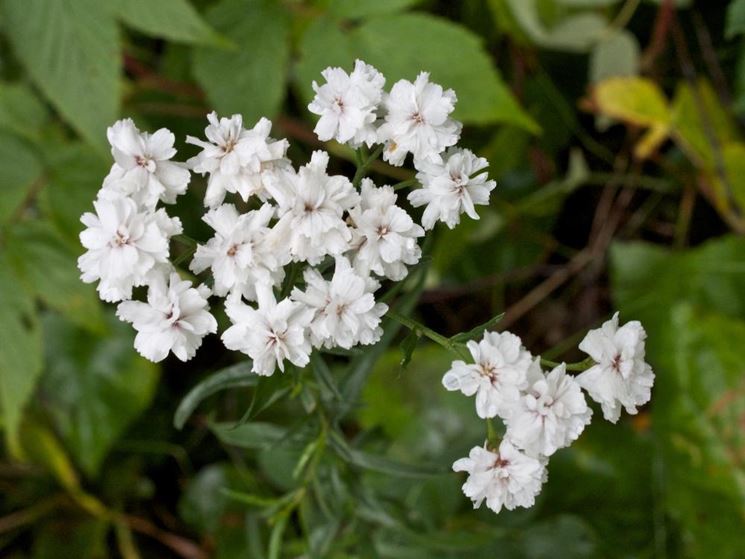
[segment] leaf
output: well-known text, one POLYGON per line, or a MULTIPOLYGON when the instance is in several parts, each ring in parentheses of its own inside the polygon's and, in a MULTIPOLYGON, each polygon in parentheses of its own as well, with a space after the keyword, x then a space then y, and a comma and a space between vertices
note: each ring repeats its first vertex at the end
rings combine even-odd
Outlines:
POLYGON ((155 2, 148 0, 117 0, 116 12, 119 18, 127 25, 145 34, 168 39, 172 41, 196 44, 209 44, 225 46, 225 42, 201 17, 188 0, 159 0, 155 2))
POLYGON ((28 85, 21 83, 14 83, 0 82, 0 128, 28 139, 38 139, 40 129, 48 117, 48 111, 28 85))
POLYGON ((106 145, 105 128, 114 121, 119 111, 120 81, 120 58, 118 33, 115 21, 105 3, 94 0, 2 0, 2 14, 5 19, 4 28, 18 58, 23 62, 31 77, 48 99, 68 122, 90 143, 103 151, 106 145))
POLYGON ((209 428, 223 443, 242 448, 263 449, 267 449, 280 443, 286 441, 287 431, 285 428, 275 424, 263 422, 252 422, 235 425, 235 423, 210 423, 209 428))
POLYGON ((289 27, 287 12, 279 5, 270 1, 223 0, 207 12, 206 18, 214 27, 238 45, 235 49, 220 50, 203 47, 195 50, 193 66, 194 76, 204 89, 210 102, 218 112, 227 115, 238 113, 243 114, 245 126, 250 127, 262 116, 273 118, 278 112, 284 97, 289 51, 288 37, 289 27))
POLYGON ((80 247, 79 234, 83 227, 80 221, 81 215, 85 212, 93 211, 92 203, 100 189, 103 177, 107 174, 110 164, 99 157, 91 147, 78 141, 54 146, 45 153, 47 164, 48 183, 42 191, 39 198, 45 214, 50 216, 56 227, 78 250, 83 251, 80 247))
POLYGON ((625 30, 621 30, 610 34, 597 43, 592 50, 590 58, 589 80, 593 83, 597 83, 609 78, 623 76, 634 76, 639 73, 640 55, 639 43, 633 34, 625 30))
POLYGON ((732 0, 729 4, 727 8, 725 27, 725 37, 730 40, 741 34, 745 33, 745 0, 732 0))
POLYGON ((408 365, 417 346, 421 335, 416 331, 410 331, 408 335, 403 339, 399 345, 402 355, 400 363, 400 367, 405 369, 408 365))
POLYGON ((745 145, 741 142, 732 142, 725 144, 722 148, 722 156, 724 168, 728 180, 728 184, 731 186, 733 195, 740 208, 745 208, 745 145))
POLYGON ((345 34, 329 22, 318 23, 308 29, 301 43, 301 62, 297 73, 302 94, 308 101, 312 97, 311 80, 320 80, 320 72, 328 65, 338 65, 350 70, 355 58, 360 58, 378 68, 386 77, 388 88, 399 79, 414 80, 420 71, 430 71, 432 80, 455 90, 459 99, 453 116, 467 123, 484 124, 498 122, 511 123, 536 134, 539 128, 532 118, 520 108, 503 81, 483 47, 481 39, 467 29, 440 18, 424 14, 411 13, 373 17, 365 21, 358 27, 345 34))
POLYGON ((242 362, 213 373, 191 389, 181 401, 175 413, 173 422, 176 429, 181 429, 202 401, 218 392, 232 388, 256 386, 261 377, 251 372, 251 362, 242 362))
POLYGON ((22 413, 30 398, 42 370, 42 340, 32 300, 21 290, 17 289, 18 280, 14 275, 4 252, 0 251, 0 410, 2 414, 2 424, 10 453, 16 456, 20 454, 18 434, 22 413))
POLYGON ((46 305, 65 314, 70 320, 82 327, 95 331, 101 331, 105 328, 102 317, 101 308, 93 286, 81 283, 75 263, 77 256, 63 243, 54 229, 46 222, 38 220, 24 222, 12 228, 8 233, 10 241, 8 248, 8 257, 23 285, 46 305))
POLYGON ((745 409, 745 386, 743 375, 741 343, 745 336, 745 322, 713 313, 701 312, 686 304, 673 307, 668 329, 660 333, 654 351, 655 362, 659 364, 653 411, 656 428, 659 432, 664 458, 664 503, 670 515, 680 524, 690 555, 734 559, 745 546, 745 534, 742 530, 742 519, 745 514, 745 470, 741 458, 745 439, 737 426, 745 409))
POLYGON ((25 200, 29 192, 37 182, 42 180, 42 168, 41 163, 36 155, 26 143, 14 135, 4 132, 0 132, 0 224, 6 222, 17 210, 25 200))
POLYGON ((595 107, 600 113, 632 125, 649 128, 647 134, 640 140, 635 148, 636 156, 643 159, 649 156, 669 135, 671 123, 671 113, 664 95, 655 82, 644 78, 630 77, 619 77, 605 80, 597 84, 593 91, 593 100, 595 107))
POLYGON ((320 385, 326 388, 333 396, 336 400, 341 400, 342 396, 336 384, 336 382, 328 366, 328 365, 318 352, 313 352, 310 358, 312 370, 320 385))
POLYGON ((422 0, 377 0, 373 2, 361 2, 358 0, 331 0, 328 6, 328 11, 338 17, 351 18, 360 18, 389 13, 398 12, 415 5, 421 3, 422 0))
POLYGON ((450 341, 454 343, 464 343, 479 337, 486 331, 492 328, 498 324, 504 316, 504 313, 500 313, 490 319, 486 322, 468 331, 457 334, 451 337, 450 341))
POLYGON ((148 407, 155 393, 159 369, 154 365, 137 356, 132 349, 133 335, 131 328, 108 315, 109 334, 102 337, 92 335, 75 327, 57 315, 48 314, 44 320, 46 370, 40 385, 44 403, 67 447, 86 473, 92 477, 96 475, 103 460, 112 446, 130 423, 148 407))

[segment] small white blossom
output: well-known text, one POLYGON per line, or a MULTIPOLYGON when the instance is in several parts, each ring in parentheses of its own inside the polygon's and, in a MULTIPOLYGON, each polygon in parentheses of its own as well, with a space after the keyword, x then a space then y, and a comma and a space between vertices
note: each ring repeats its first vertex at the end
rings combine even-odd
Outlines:
POLYGON ((369 270, 380 276, 396 281, 402 280, 407 274, 407 265, 417 264, 421 256, 421 250, 417 242, 417 238, 424 235, 424 230, 412 220, 406 211, 396 205, 397 196, 392 187, 386 185, 377 189, 370 179, 364 179, 361 188, 361 204, 349 212, 355 227, 353 231, 354 239, 352 243, 356 250, 354 257, 355 268, 369 270))
POLYGON ((136 203, 130 198, 122 198, 100 199, 94 202, 95 213, 84 213, 80 220, 87 228, 79 235, 82 244, 88 251, 78 258, 78 266, 82 273, 81 278, 86 284, 100 280, 97 290, 104 301, 114 302, 131 298, 132 288, 149 282, 153 271, 168 264, 170 237, 183 231, 178 218, 170 218, 162 208, 156 211, 139 211, 136 203))
POLYGON ((194 171, 202 174, 209 173, 208 184, 204 202, 206 207, 214 207, 222 203, 227 192, 238 193, 245 202, 254 194, 265 200, 264 182, 267 174, 290 168, 290 164, 285 155, 289 145, 287 140, 275 140, 270 137, 272 122, 263 117, 251 130, 243 129, 242 115, 234 115, 230 118, 218 118, 214 111, 207 116, 210 124, 204 129, 208 142, 188 135, 186 142, 204 148, 199 154, 189 159, 187 163, 194 171))
POLYGON ((222 340, 228 349, 240 351, 248 355, 253 361, 252 372, 265 376, 271 376, 277 367, 284 373, 284 361, 287 360, 299 367, 307 366, 312 348, 305 331, 313 319, 314 311, 301 304, 286 298, 277 303, 271 289, 266 286, 257 285, 258 310, 242 302, 239 296, 234 295, 228 298, 225 306, 226 312, 233 325, 222 334, 222 340))
POLYGON ((317 347, 322 345, 328 348, 339 346, 346 349, 358 344, 368 345, 378 342, 382 334, 381 317, 389 310, 386 304, 376 303, 373 293, 378 286, 377 282, 359 273, 352 267, 347 259, 341 257, 336 260, 335 273, 330 281, 325 281, 318 271, 311 268, 305 271, 304 278, 307 286, 304 292, 295 287, 291 297, 316 311, 310 330, 312 343, 317 347))
POLYGON ((532 456, 542 455, 549 456, 557 450, 568 446, 577 439, 591 419, 592 411, 587 405, 583 392, 574 378, 566 373, 565 364, 559 365, 547 374, 543 373, 540 366, 540 359, 536 359, 528 372, 528 385, 509 418, 505 420, 507 431, 506 437, 516 446, 532 456))
POLYGON ((348 143, 355 148, 364 143, 370 146, 377 141, 377 132, 374 124, 377 118, 377 110, 382 98, 385 79, 375 68, 357 59, 354 70, 349 75, 341 68, 328 67, 321 73, 327 82, 320 86, 314 81, 312 85, 316 95, 308 107, 309 111, 321 117, 314 130, 320 141, 336 140, 341 143, 348 143))
POLYGON ((413 83, 407 80, 401 80, 395 83, 384 101, 386 112, 384 124, 378 130, 379 140, 387 142, 383 154, 384 159, 394 165, 401 166, 408 152, 413 154, 415 165, 424 160, 431 159, 439 161, 440 153, 457 142, 460 136, 461 124, 449 117, 456 103, 456 95, 452 89, 444 90, 440 85, 429 82, 429 73, 421 72, 413 83))
POLYGON ((278 220, 273 229, 273 244, 278 254, 287 250, 289 258, 295 261, 306 261, 315 266, 327 255, 340 255, 348 250, 352 234, 344 219, 344 213, 359 203, 359 197, 348 178, 339 175, 330 177, 326 171, 329 159, 327 152, 317 151, 312 154, 311 161, 295 174, 287 173, 273 176, 267 183, 267 189, 278 204, 278 220))
POLYGON ((645 362, 645 345, 646 333, 640 322, 636 321, 629 322, 619 328, 618 312, 598 329, 589 331, 580 344, 579 349, 591 356, 598 363, 578 376, 577 381, 588 393, 592 399, 601 404, 604 418, 614 423, 619 419, 622 406, 630 414, 637 414, 637 407, 649 402, 654 381, 654 374, 650 365, 645 362))
POLYGON ((451 391, 459 390, 466 396, 476 395, 476 411, 480 418, 491 418, 497 416, 504 418, 509 417, 520 396, 520 391, 527 386, 527 372, 532 362, 532 355, 523 346, 519 337, 511 333, 486 332, 481 342, 469 341, 467 345, 475 363, 470 365, 460 360, 452 362, 452 367, 444 376, 442 381, 445 388, 451 391))
POLYGON ((127 301, 120 303, 117 309, 117 315, 122 321, 131 322, 137 333, 134 344, 136 350, 144 357, 154 362, 160 362, 171 352, 182 361, 186 361, 193 357, 206 335, 217 331, 217 322, 210 312, 207 300, 211 291, 204 285, 194 288, 190 282, 181 280, 177 273, 172 273, 166 285, 166 278, 161 276, 154 280, 148 288, 147 303, 136 301, 127 301))
POLYGON ((203 220, 216 231, 215 236, 204 245, 199 245, 189 268, 195 273, 200 273, 210 267, 214 278, 213 292, 219 296, 224 296, 233 290, 237 291, 250 300, 256 300, 255 284, 260 283, 274 285, 283 279, 283 270, 279 265, 276 257, 266 242, 266 238, 270 231, 268 225, 274 214, 274 207, 269 204, 263 204, 259 209, 240 214, 233 204, 224 204, 204 214, 203 220))
POLYGON ((414 207, 426 205, 422 218, 422 225, 427 229, 432 229, 438 220, 444 222, 452 230, 460 221, 460 214, 465 212, 471 219, 479 220, 474 205, 488 205, 490 192, 497 186, 495 180, 487 180, 487 172, 477 173, 488 166, 487 159, 475 156, 470 150, 453 148, 447 151, 444 162, 424 161, 419 166, 420 170, 416 177, 423 186, 419 189, 411 191, 408 198, 414 207))
POLYGON ((104 180, 102 198, 123 196, 129 196, 141 207, 154 209, 159 200, 168 203, 175 203, 177 196, 185 192, 190 181, 190 173, 182 164, 170 161, 176 153, 174 146, 175 137, 169 130, 162 128, 152 134, 140 132, 130 118, 118 121, 107 130, 107 137, 112 147, 111 152, 115 161, 108 175, 104 180))
POLYGON ((504 506, 509 511, 521 506, 527 508, 534 505, 535 498, 548 476, 543 461, 523 454, 505 439, 500 445, 497 453, 480 446, 472 448, 468 457, 457 460, 453 465, 453 470, 457 472, 464 471, 469 473, 466 483, 462 486, 464 494, 472 500, 475 508, 479 508, 485 499, 488 508, 498 514, 504 506))

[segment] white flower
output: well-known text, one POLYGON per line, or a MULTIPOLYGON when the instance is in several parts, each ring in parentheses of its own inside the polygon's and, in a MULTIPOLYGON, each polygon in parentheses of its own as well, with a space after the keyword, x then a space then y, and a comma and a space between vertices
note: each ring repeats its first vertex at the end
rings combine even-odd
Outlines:
POLYGON ((287 140, 275 140, 269 137, 272 125, 271 121, 263 117, 251 130, 244 129, 241 115, 218 119, 216 113, 212 112, 207 117, 210 124, 204 129, 207 142, 188 135, 186 142, 204 148, 199 154, 189 159, 187 163, 195 172, 209 174, 208 185, 204 202, 206 207, 214 207, 222 203, 227 192, 238 193, 245 202, 253 194, 265 199, 264 183, 266 176, 278 170, 287 170, 291 166, 285 155, 289 145, 287 140))
POLYGON ((343 176, 330 176, 326 173, 329 157, 327 153, 316 150, 308 164, 300 168, 297 174, 286 173, 273 176, 267 183, 267 189, 278 204, 279 222, 273 227, 273 245, 278 254, 284 251, 289 251, 289 257, 295 261, 306 261, 315 266, 327 255, 340 255, 348 250, 353 235, 344 220, 344 213, 356 205, 359 200, 359 196, 348 179, 343 176))
POLYGON ((189 268, 195 273, 200 273, 210 267, 214 278, 213 292, 219 296, 225 296, 228 292, 236 290, 249 300, 256 300, 255 284, 260 283, 274 285, 282 280, 283 272, 275 256, 266 243, 266 237, 270 230, 268 224, 274 214, 274 207, 269 204, 263 204, 259 209, 240 214, 233 204, 224 204, 204 214, 203 220, 216 231, 215 236, 204 245, 199 245, 189 268))
POLYGON ((171 351, 182 361, 186 361, 193 357, 206 335, 217 331, 217 322, 210 312, 207 300, 211 291, 204 285, 194 288, 190 281, 182 281, 176 273, 171 273, 167 285, 165 277, 160 276, 152 282, 148 289, 147 302, 129 301, 120 303, 117 309, 117 316, 123 321, 130 322, 137 331, 134 347, 144 357, 154 362, 162 361, 171 351))
POLYGON ((285 359, 299 367, 307 366, 312 348, 305 331, 313 318, 313 310, 287 298, 277 303, 271 290, 268 286, 257 285, 258 309, 255 309, 241 301, 239 296, 232 296, 227 299, 225 309, 233 325, 221 335, 226 348, 246 353, 253 361, 252 371, 260 375, 269 376, 273 374, 277 365, 283 373, 285 359))
POLYGON ((138 205, 151 209, 155 208, 159 199, 166 203, 175 203, 177 195, 185 193, 190 179, 190 173, 183 165, 169 160, 177 153, 173 146, 175 138, 169 130, 162 128, 151 135, 147 133, 141 133, 130 118, 118 121, 106 131, 115 162, 104 181, 102 197, 121 195, 132 197, 138 205))
POLYGON ((360 206, 351 210, 350 215, 355 225, 353 246, 357 249, 354 258, 355 267, 370 271, 398 282, 407 275, 407 265, 417 264, 421 256, 421 250, 416 239, 424 234, 424 230, 414 222, 406 212, 395 204, 397 196, 391 186, 376 188, 371 180, 364 178, 361 188, 361 201, 360 206))
POLYGON ((432 229, 437 220, 444 222, 452 230, 460 221, 460 214, 464 212, 473 219, 478 221, 479 217, 475 210, 475 205, 488 205, 490 192, 497 186, 495 180, 487 180, 487 172, 474 175, 489 166, 487 160, 476 156, 470 150, 453 148, 447 152, 444 162, 425 161, 420 163, 417 178, 423 187, 411 192, 408 198, 414 207, 427 206, 422 217, 422 225, 427 229, 432 229))
POLYGON ((527 386, 527 372, 532 362, 532 355, 523 347, 519 337, 511 333, 486 332, 481 342, 469 341, 467 345, 476 364, 467 364, 460 360, 452 363, 452 367, 444 376, 442 381, 445 388, 451 391, 459 390, 466 396, 476 395, 476 413, 482 418, 491 418, 497 416, 504 418, 509 416, 520 396, 520 391, 527 386))
POLYGON ((540 359, 536 359, 528 372, 528 385, 510 417, 505 420, 507 431, 506 437, 516 446, 532 456, 542 455, 549 456, 558 449, 568 446, 577 439, 591 419, 592 411, 587 405, 583 392, 574 378, 566 373, 565 364, 561 364, 544 376, 540 366, 540 359))
POLYGON ((601 404, 604 418, 614 423, 619 419, 622 406, 630 414, 637 413, 637 406, 645 404, 650 400, 654 377, 653 369, 645 361, 645 346, 646 332, 638 321, 629 322, 619 328, 618 312, 611 319, 603 324, 601 328, 589 331, 578 347, 590 356, 598 363, 577 377, 577 381, 588 393, 592 399, 601 404))
POLYGON ((497 513, 504 507, 509 511, 521 506, 527 508, 534 505, 535 499, 547 477, 545 465, 541 460, 523 454, 505 439, 499 446, 498 453, 482 447, 473 447, 468 457, 457 460, 453 465, 453 471, 467 471, 469 475, 463 487, 464 494, 472 500, 475 508, 479 508, 485 499, 487 507, 497 513))
POLYGON ((321 117, 314 130, 320 141, 336 140, 341 143, 350 143, 354 148, 365 142, 369 147, 377 141, 377 133, 374 124, 377 118, 376 111, 382 99, 385 79, 375 68, 357 59, 354 70, 349 75, 341 68, 328 67, 322 73, 327 83, 320 86, 314 81, 312 85, 316 95, 308 107, 309 111, 321 117))
POLYGON ((78 259, 78 266, 82 273, 81 278, 86 284, 99 280, 98 291, 103 301, 114 302, 131 298, 132 287, 147 284, 152 271, 168 264, 170 236, 181 233, 181 224, 178 218, 170 218, 163 209, 140 212, 135 202, 129 198, 122 197, 109 199, 100 199, 94 202, 96 213, 84 213, 80 221, 87 227, 80 235, 81 244, 89 250, 78 259))
POLYGON ((381 318, 388 310, 387 305, 375 302, 373 293, 378 287, 377 282, 357 272, 346 258, 341 257, 336 259, 336 267, 332 280, 326 281, 315 268, 306 270, 304 277, 307 286, 305 292, 295 288, 292 293, 292 298, 315 310, 315 315, 310 329, 312 342, 317 347, 323 345, 328 348, 339 346, 346 349, 358 344, 369 345, 377 342, 382 335, 381 318))
POLYGON ((452 89, 444 90, 440 85, 429 82, 429 73, 421 72, 413 83, 407 80, 401 80, 394 84, 384 103, 386 110, 385 121, 378 131, 379 141, 387 141, 383 154, 384 159, 394 165, 401 166, 407 153, 413 153, 415 163, 428 159, 439 160, 439 153, 458 142, 462 125, 448 117, 456 104, 456 95, 452 89))

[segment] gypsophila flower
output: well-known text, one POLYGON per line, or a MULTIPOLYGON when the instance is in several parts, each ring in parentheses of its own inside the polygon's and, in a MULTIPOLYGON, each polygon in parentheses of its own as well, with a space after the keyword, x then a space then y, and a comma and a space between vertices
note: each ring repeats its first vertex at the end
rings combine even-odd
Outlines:
POLYGON ((278 254, 286 252, 289 258, 295 261, 305 261, 315 266, 327 255, 340 255, 348 250, 352 234, 344 219, 344 213, 359 203, 359 196, 347 177, 341 176, 329 176, 326 171, 329 159, 327 152, 317 151, 312 154, 311 161, 295 174, 274 175, 267 183, 267 189, 278 204, 278 221, 273 229, 273 244, 278 254))
POLYGON ((94 202, 95 213, 84 213, 80 220, 87 228, 79 235, 82 244, 88 251, 78 258, 78 266, 82 273, 81 278, 86 284, 99 280, 98 291, 104 301, 115 302, 131 298, 132 288, 149 282, 150 274, 159 265, 168 265, 170 237, 183 231, 178 218, 170 218, 162 208, 156 211, 140 211, 133 199, 121 197, 110 199, 100 199, 94 202))
POLYGON ((384 159, 394 165, 402 165, 407 153, 413 153, 415 165, 427 159, 439 161, 440 155, 446 148, 454 145, 458 141, 462 125, 449 117, 456 103, 456 95, 452 89, 444 90, 440 85, 430 82, 428 72, 421 72, 413 83, 407 80, 401 80, 395 83, 384 101, 386 111, 384 124, 378 129, 379 141, 387 143, 383 153, 384 159))
POLYGON ((480 418, 491 418, 497 416, 504 418, 509 416, 520 397, 520 391, 527 387, 527 372, 532 362, 532 356, 522 345, 520 338, 511 333, 486 332, 480 342, 469 341, 467 345, 475 363, 470 365, 460 360, 453 362, 451 368, 444 376, 442 380, 444 387, 451 391, 459 390, 466 396, 476 395, 476 411, 480 418))
POLYGON ((111 152, 115 161, 103 184, 103 189, 100 198, 107 198, 125 196, 131 197, 139 206, 154 209, 159 200, 168 203, 174 203, 177 196, 185 192, 190 180, 190 172, 181 164, 170 161, 176 153, 174 147, 175 135, 163 127, 151 135, 139 131, 130 118, 118 121, 107 130, 107 137, 112 147, 111 152))
POLYGON ((512 413, 505 421, 507 429, 506 437, 517 447, 532 456, 550 456, 558 449, 568 446, 577 439, 591 419, 592 410, 588 407, 581 389, 574 378, 566 374, 566 364, 560 364, 547 374, 543 373, 540 366, 540 359, 536 358, 527 374, 528 385, 514 408, 512 413))
POLYGON ((134 344, 136 350, 144 357, 154 362, 160 362, 171 352, 182 361, 190 360, 201 345, 204 335, 217 332, 217 322, 210 312, 207 300, 211 291, 204 285, 194 288, 190 282, 181 280, 177 273, 171 273, 167 284, 165 276, 159 276, 148 286, 147 303, 135 301, 127 301, 120 303, 117 309, 117 315, 122 321, 131 322, 137 333, 134 344))
POLYGON ((442 162, 425 161, 421 163, 417 178, 423 187, 410 192, 408 198, 414 207, 426 205, 422 218, 422 225, 427 229, 432 229, 438 220, 443 222, 452 230, 460 221, 460 214, 465 212, 470 218, 478 221, 479 217, 475 210, 475 205, 488 205, 490 192, 497 186, 494 180, 487 180, 487 172, 478 173, 489 165, 486 159, 475 156, 470 150, 450 148, 442 162))
POLYGON ((531 507, 535 503, 535 499, 547 477, 545 466, 542 461, 524 454, 514 447, 508 440, 503 440, 496 452, 477 446, 470 451, 469 457, 457 460, 453 465, 453 470, 457 472, 466 472, 470 475, 462 487, 464 494, 472 500, 475 508, 479 508, 485 499, 487 507, 497 513, 504 507, 509 511, 519 507, 531 507))
POLYGON ((377 131, 374 125, 377 119, 377 110, 382 98, 385 79, 375 68, 356 59, 354 69, 350 75, 341 68, 329 67, 321 72, 327 83, 320 86, 314 81, 312 85, 316 95, 308 107, 309 111, 321 117, 313 130, 321 141, 336 140, 341 143, 348 143, 355 148, 364 143, 370 146, 377 141, 377 131))
POLYGON ((391 186, 376 187, 370 179, 363 179, 361 187, 361 204, 349 212, 354 224, 352 245, 355 249, 354 264, 357 269, 371 271, 379 276, 388 278, 395 281, 401 281, 407 274, 407 265, 417 264, 421 256, 421 250, 417 242, 417 238, 424 235, 424 230, 413 221, 406 211, 396 205, 397 196, 391 186))
POLYGON ((266 242, 266 238, 270 231, 268 225, 274 214, 274 207, 264 203, 259 209, 240 214, 233 204, 224 204, 204 214, 203 220, 217 233, 204 245, 199 245, 189 268, 195 273, 200 273, 210 267, 214 280, 213 291, 215 295, 224 296, 233 291, 237 291, 249 300, 256 300, 255 285, 259 283, 275 285, 282 281, 284 274, 275 255, 266 242))
POLYGON ((588 332, 578 347, 595 360, 596 364, 578 376, 577 381, 588 393, 592 399, 601 404, 604 418, 614 423, 619 419, 622 406, 630 414, 637 414, 637 407, 646 403, 650 400, 654 377, 653 369, 645 360, 645 346, 646 332, 639 321, 631 321, 619 327, 619 314, 615 313, 613 317, 599 328, 588 332))
POLYGON ((252 371, 260 375, 271 376, 277 367, 284 373, 284 361, 287 360, 299 367, 307 366, 312 348, 306 332, 314 316, 314 310, 287 298, 277 302, 270 288, 264 285, 257 285, 258 310, 241 301, 239 296, 233 295, 228 298, 225 306, 226 312, 233 325, 222 334, 222 340, 228 349, 240 351, 248 355, 253 361, 252 371))
POLYGON ((196 173, 209 174, 207 190, 204 202, 206 207, 214 207, 222 203, 227 193, 238 193, 245 202, 254 194, 265 200, 264 182, 268 174, 290 169, 290 164, 285 155, 289 145, 287 140, 275 140, 270 137, 272 122, 263 117, 251 130, 244 129, 241 115, 218 119, 216 113, 212 112, 207 117, 210 124, 205 129, 206 142, 188 135, 186 142, 203 148, 201 152, 186 162, 196 173))
POLYGON ((293 289, 292 298, 315 310, 314 318, 310 328, 312 345, 330 348, 337 346, 348 349, 357 344, 369 345, 377 342, 382 335, 381 318, 388 310, 387 304, 376 303, 373 293, 378 287, 378 283, 353 269, 346 258, 341 257, 336 260, 335 272, 331 280, 327 281, 313 268, 306 270, 304 278, 307 286, 304 292, 297 288, 293 289))

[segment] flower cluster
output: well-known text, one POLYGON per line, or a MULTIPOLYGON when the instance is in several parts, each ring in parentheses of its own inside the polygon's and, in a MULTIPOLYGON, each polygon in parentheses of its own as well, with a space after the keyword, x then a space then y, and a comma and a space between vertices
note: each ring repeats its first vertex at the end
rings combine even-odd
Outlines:
POLYGON ((171 352, 183 361, 193 356, 207 334, 217 332, 217 322, 207 306, 209 297, 225 297, 225 312, 231 324, 221 335, 224 346, 250 356, 255 374, 270 375, 290 364, 304 368, 313 349, 349 348, 376 343, 382 335, 381 320, 388 307, 375 299, 383 281, 402 281, 421 258, 420 239, 440 220, 452 229, 463 214, 478 220, 475 205, 486 205, 496 183, 486 178, 487 161, 456 147, 462 126, 451 117, 456 101, 455 93, 432 82, 424 71, 412 82, 400 80, 386 93, 384 75, 358 59, 351 73, 336 67, 322 71, 325 84, 312 83, 316 95, 307 108, 320 117, 314 130, 320 140, 347 143, 363 160, 354 179, 331 173, 329 153, 316 150, 306 164, 296 168, 287 157, 289 141, 272 137, 272 124, 266 117, 247 129, 240 114, 225 119, 209 113, 203 139, 187 136, 186 141, 200 150, 184 163, 175 163, 174 135, 164 128, 151 135, 140 131, 129 118, 116 123, 107 130, 115 162, 94 203, 95 213, 84 213, 81 241, 87 251, 78 261, 84 282, 97 282, 102 300, 119 303, 117 316, 137 329, 135 348, 150 361, 161 361, 171 352), (193 172, 206 177, 203 220, 215 233, 208 241, 196 244, 188 270, 205 282, 197 287, 182 278, 171 259, 170 242, 174 235, 189 243, 179 219, 170 217, 159 204, 173 204, 187 189, 193 172), (396 186, 375 184, 363 173, 380 155, 393 165, 402 165, 411 153, 416 180, 402 182, 401 187, 419 182, 407 198, 412 207, 425 206, 420 225, 400 203, 396 186), (147 290, 143 301, 133 300, 139 286, 147 290))
POLYGON ((583 390, 601 406, 605 419, 615 423, 619 419, 622 406, 629 414, 635 414, 638 406, 649 401, 654 377, 651 367, 645 361, 645 331, 639 322, 633 321, 619 327, 617 313, 599 329, 589 331, 578 347, 590 356, 593 364, 575 378, 567 373, 567 366, 561 363, 548 372, 542 370, 540 358, 534 358, 515 334, 486 332, 480 342, 470 341, 468 347, 474 362, 455 361, 443 378, 444 388, 475 397, 476 414, 487 420, 498 417, 505 425, 504 437, 498 446, 494 440, 473 448, 468 457, 455 462, 453 470, 468 472, 469 476, 462 489, 478 508, 485 499, 488 507, 494 511, 532 506, 547 477, 548 458, 558 450, 572 444, 591 421, 592 411, 587 404, 583 390))

